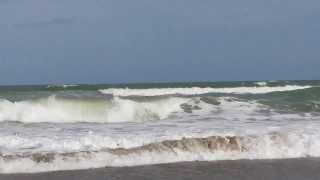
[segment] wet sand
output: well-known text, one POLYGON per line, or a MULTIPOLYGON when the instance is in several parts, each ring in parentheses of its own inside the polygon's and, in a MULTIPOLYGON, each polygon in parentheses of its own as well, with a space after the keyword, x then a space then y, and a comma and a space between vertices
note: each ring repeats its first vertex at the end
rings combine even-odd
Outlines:
POLYGON ((214 179, 229 180, 320 180, 320 158, 302 158, 300 159, 268 160, 246 160, 226 161, 204 162, 186 162, 169 164, 153 165, 130 167, 118 167, 94 169, 85 170, 67 171, 54 172, 31 174, 6 174, 0 175, 0 180, 98 180, 102 179, 119 180, 187 180, 191 179, 198 180, 210 180, 214 179))

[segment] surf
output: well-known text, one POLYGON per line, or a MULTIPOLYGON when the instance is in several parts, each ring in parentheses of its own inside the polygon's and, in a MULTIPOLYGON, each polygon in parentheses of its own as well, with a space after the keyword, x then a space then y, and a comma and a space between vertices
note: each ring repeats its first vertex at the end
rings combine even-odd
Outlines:
POLYGON ((221 88, 213 88, 209 87, 203 88, 199 87, 183 88, 155 88, 143 89, 121 88, 114 88, 98 90, 102 93, 107 94, 108 94, 116 96, 123 96, 121 97, 130 96, 154 96, 177 95, 197 95, 213 93, 237 94, 261 94, 274 92, 295 91, 293 90, 307 89, 313 87, 311 86, 285 85, 287 86, 269 87, 243 87, 221 88))
POLYGON ((320 156, 320 151, 318 150, 320 143, 319 141, 320 133, 310 134, 297 131, 295 132, 274 132, 265 134, 246 136, 213 136, 201 138, 185 138, 174 140, 167 140, 160 142, 152 143, 128 149, 122 148, 109 149, 108 148, 97 151, 85 151, 65 153, 54 152, 50 153, 41 152, 32 154, 16 155, 0 155, 0 173, 23 173, 42 172, 64 170, 69 170, 93 168, 108 167, 135 166, 142 165, 194 161, 209 161, 226 160, 249 159, 281 159, 294 158, 311 157, 320 156))
POLYGON ((244 159, 264 159, 302 157, 320 157, 320 144, 319 123, 320 111, 319 86, 314 82, 280 82, 262 81, 253 82, 188 84, 153 84, 113 86, 107 85, 84 85, 65 87, 52 87, 40 86, 0 88, 0 173, 40 172, 61 170, 82 169, 113 166, 130 166, 188 161, 210 161, 244 159))

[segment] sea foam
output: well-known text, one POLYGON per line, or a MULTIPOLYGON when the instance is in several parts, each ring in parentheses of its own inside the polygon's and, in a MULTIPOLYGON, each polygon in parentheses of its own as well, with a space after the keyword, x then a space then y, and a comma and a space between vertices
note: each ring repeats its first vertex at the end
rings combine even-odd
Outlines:
POLYGON ((313 129, 307 129, 300 130, 298 131, 284 132, 246 136, 214 136, 203 138, 185 138, 177 140, 169 140, 157 143, 153 143, 130 149, 106 149, 99 151, 93 151, 69 153, 39 153, 26 155, 12 156, 0 156, 0 173, 25 173, 51 171, 81 169, 105 167, 130 166, 153 164, 169 163, 187 161, 202 161, 225 160, 248 159, 270 159, 293 158, 315 156, 320 156, 319 145, 320 147, 320 134, 313 129))
POLYGON ((213 93, 242 94, 261 94, 273 92, 277 92, 290 91, 310 88, 313 86, 285 85, 287 86, 269 87, 243 87, 221 88, 213 88, 209 87, 205 88, 196 87, 186 88, 159 88, 141 89, 119 88, 112 88, 108 89, 100 90, 101 93, 108 94, 116 96, 123 96, 121 97, 130 96, 152 96, 177 95, 196 95, 213 93))

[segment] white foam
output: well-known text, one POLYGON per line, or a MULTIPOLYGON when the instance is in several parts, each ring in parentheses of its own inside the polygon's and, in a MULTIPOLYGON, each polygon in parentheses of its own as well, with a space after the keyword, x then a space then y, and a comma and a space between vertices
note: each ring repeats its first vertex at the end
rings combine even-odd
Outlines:
MULTIPOLYGON (((273 131, 275 127, 285 127, 294 122, 303 122, 302 125, 306 122, 313 122, 320 117, 304 114, 281 114, 272 111, 260 113, 261 110, 268 110, 268 107, 254 102, 245 102, 230 100, 227 98, 220 98, 221 105, 217 106, 201 102, 197 105, 203 109, 189 113, 180 112, 176 113, 171 110, 177 107, 177 111, 181 111, 179 104, 186 100, 183 98, 172 98, 154 102, 153 105, 147 104, 147 107, 154 112, 158 111, 163 117, 170 116, 170 118, 166 118, 159 121, 152 121, 148 115, 149 121, 142 123, 134 123, 139 120, 123 122, 123 119, 134 117, 128 108, 132 108, 132 101, 123 100, 130 105, 121 105, 120 111, 117 105, 112 116, 106 116, 121 123, 112 123, 94 124, 83 123, 61 124, 43 124, 41 123, 28 125, 20 124, 3 124, 0 127, 0 149, 1 153, 9 154, 33 152, 69 152, 91 150, 98 150, 106 148, 129 148, 138 147, 146 144, 168 140, 180 139, 186 137, 206 137, 214 135, 241 135, 267 133, 271 126, 273 131), (172 112, 173 116, 167 115, 172 112)), ((75 122, 75 111, 71 111, 62 105, 59 110, 69 111, 74 118, 66 119, 50 119, 51 116, 55 116, 56 110, 50 110, 50 117, 45 117, 47 110, 40 114, 38 108, 36 116, 28 116, 21 112, 20 116, 14 114, 13 118, 26 122, 48 122, 49 119, 53 122, 75 122), (45 121, 41 118, 46 118, 45 121)), ((11 113, 2 114, 8 116, 14 112, 11 109, 11 113)), ((116 99, 122 104, 122 99, 116 99)), ((194 102, 200 100, 195 97, 194 102)), ((192 105, 192 100, 187 103, 192 105)), ((104 121, 110 119, 101 119, 104 121)))
MULTIPOLYGON (((114 98, 114 102, 98 101, 109 110, 116 106, 112 111, 117 113, 110 119, 118 119, 118 122, 125 118, 134 117, 129 109, 145 107, 150 111, 162 114, 165 118, 158 121, 147 121, 143 123, 134 123, 138 121, 115 123, 78 123, 64 124, 38 123, 34 124, 12 123, 2 123, 0 127, 0 154, 12 156, 24 154, 47 153, 77 153, 76 157, 63 157, 57 156, 51 163, 37 162, 27 157, 21 157, 9 160, 0 159, 0 173, 34 172, 94 168, 108 166, 126 166, 165 163, 184 161, 207 160, 259 159, 302 157, 311 156, 320 157, 320 126, 319 117, 314 114, 277 113, 268 107, 253 101, 244 102, 230 97, 219 98, 220 105, 214 105, 203 102, 195 103, 201 99, 194 97, 190 98, 166 98, 149 102, 140 102, 118 98, 114 98), (249 151, 209 151, 205 149, 196 147, 189 151, 185 151, 178 148, 168 151, 141 151, 134 153, 119 155, 103 150, 110 149, 123 148, 127 149, 140 147, 152 143, 159 143, 166 140, 177 140, 185 138, 202 138, 212 136, 233 136, 244 137, 241 141, 249 151), (197 104, 201 109, 189 114, 182 112, 176 113, 170 110, 175 109, 181 111, 180 104, 186 102, 192 105, 197 104), (78 153, 83 151, 92 153, 78 153)), ((39 122, 48 112, 50 106, 50 116, 54 116, 54 112, 60 114, 66 111, 75 117, 79 114, 88 114, 78 112, 81 105, 87 109, 93 104, 84 104, 83 99, 79 105, 77 100, 63 100, 52 97, 49 99, 43 99, 38 102, 30 101, 13 103, 4 100, 0 103, 10 103, 0 106, 1 118, 2 118, 18 111, 27 112, 31 109, 23 110, 25 104, 34 106, 32 111, 37 112, 34 116, 28 116, 23 113, 13 116, 21 120, 39 122), (44 111, 39 111, 39 107, 44 108, 44 111), (30 119, 25 117, 34 117, 30 119), (8 109, 2 108, 11 107, 8 109)), ((102 107, 95 101, 94 106, 102 107)), ((59 123, 56 119, 48 119, 59 123)), ((72 119, 64 119, 69 123, 72 119)))
POLYGON ((222 88, 209 88, 211 87, 203 88, 198 87, 184 88, 160 88, 140 89, 118 88, 112 88, 108 89, 100 90, 101 93, 114 95, 115 96, 123 96, 121 97, 130 96, 152 96, 175 95, 175 94, 182 95, 195 95, 213 93, 220 93, 243 94, 261 94, 273 92, 291 91, 296 90, 311 88, 313 86, 285 85, 287 86, 269 87, 244 87, 222 88))
POLYGON ((65 84, 61 85, 48 85, 47 88, 55 88, 59 87, 66 88, 73 87, 77 87, 80 85, 72 84, 65 84))
POLYGON ((0 158, 0 173, 26 173, 50 171, 65 170, 96 168, 108 166, 112 167, 154 164, 188 161, 204 161, 225 160, 248 159, 279 159, 283 158, 314 157, 320 157, 320 133, 315 129, 305 128, 307 129, 284 132, 277 134, 263 134, 259 136, 250 136, 244 137, 239 141, 239 145, 245 147, 245 150, 233 149, 223 149, 212 150, 208 149, 203 146, 196 146, 198 144, 188 144, 191 145, 196 145, 185 149, 178 148, 168 149, 164 148, 157 150, 148 150, 132 151, 132 153, 116 154, 110 152, 104 151, 88 153, 77 153, 72 156, 67 156, 55 155, 54 161, 46 162, 37 162, 29 157, 12 158, 8 160, 0 158))
POLYGON ((268 82, 262 81, 260 82, 255 82, 256 85, 261 86, 267 86, 268 84, 268 82))

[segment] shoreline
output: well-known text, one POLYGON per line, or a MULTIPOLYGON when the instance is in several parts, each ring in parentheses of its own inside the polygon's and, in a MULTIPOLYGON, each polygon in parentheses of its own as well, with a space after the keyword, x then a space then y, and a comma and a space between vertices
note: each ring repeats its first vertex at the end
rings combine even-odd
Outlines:
POLYGON ((162 179, 169 180, 189 179, 202 180, 212 179, 235 180, 258 180, 256 179, 271 180, 285 179, 296 180, 316 180, 320 179, 320 158, 298 158, 296 159, 283 159, 261 160, 235 160, 203 162, 183 162, 167 164, 148 165, 128 167, 110 167, 94 169, 80 170, 62 171, 27 174, 0 174, 0 180, 98 180, 103 179, 132 180, 149 179, 158 180, 162 179))

